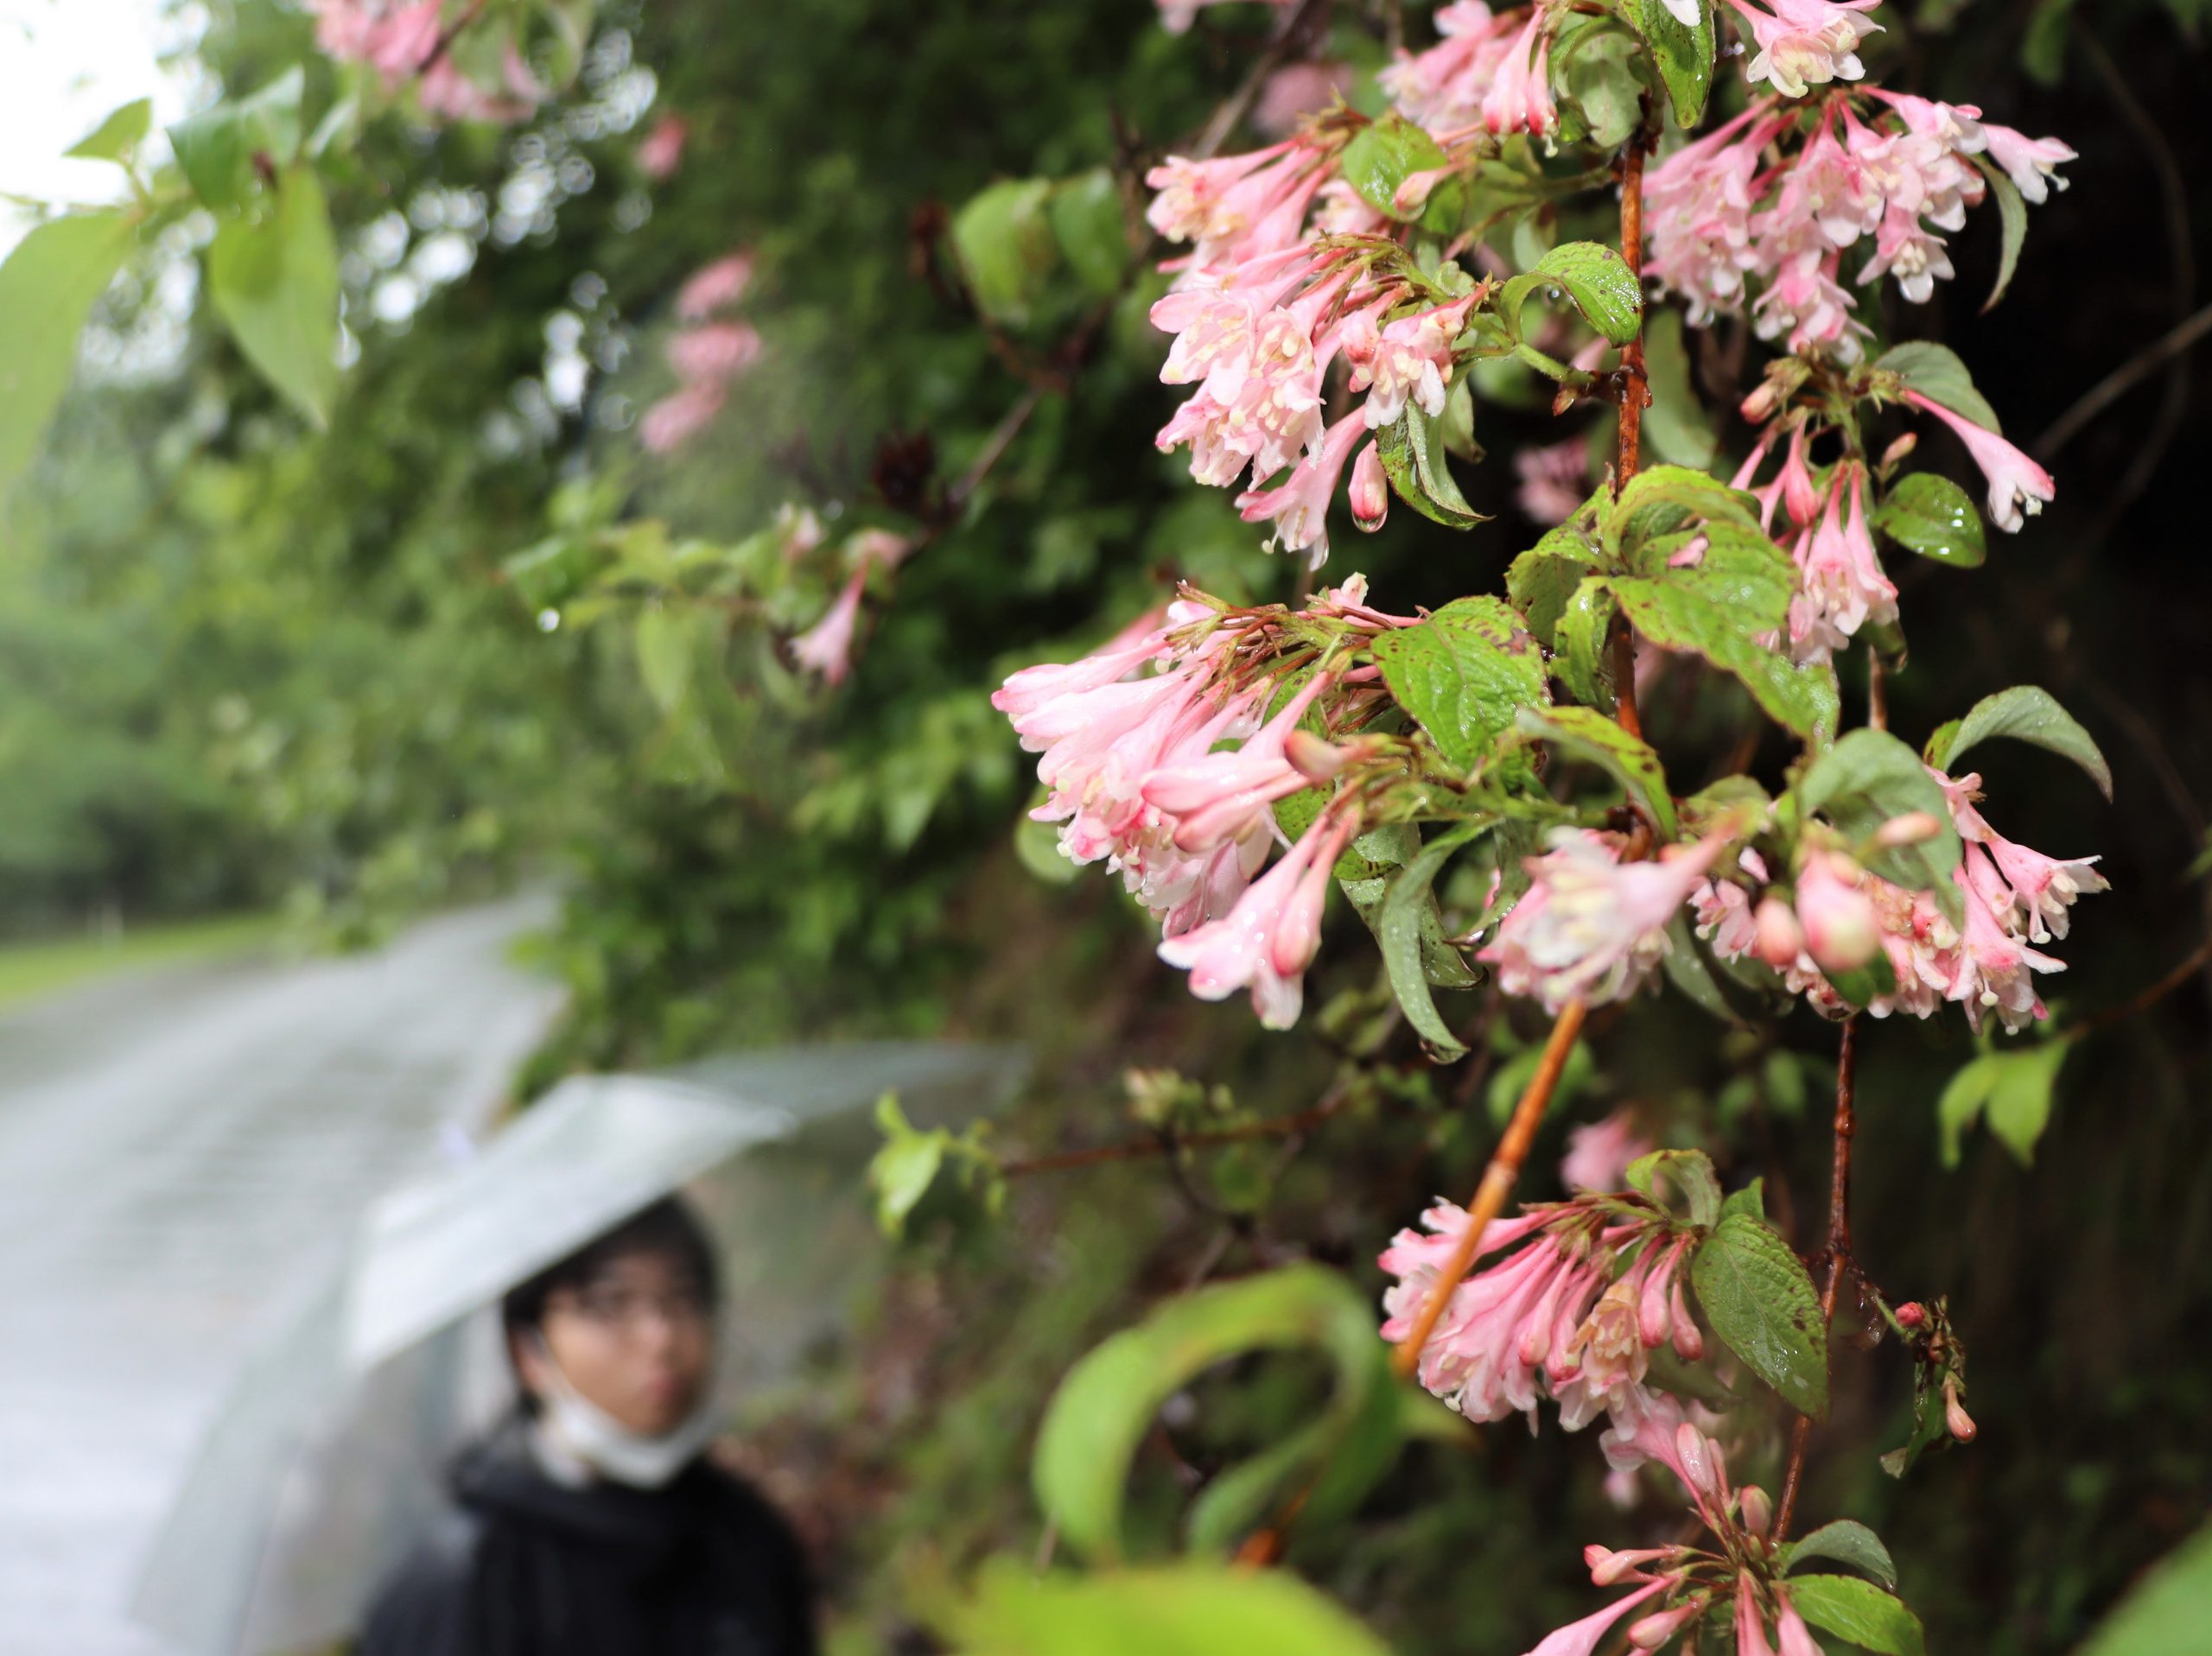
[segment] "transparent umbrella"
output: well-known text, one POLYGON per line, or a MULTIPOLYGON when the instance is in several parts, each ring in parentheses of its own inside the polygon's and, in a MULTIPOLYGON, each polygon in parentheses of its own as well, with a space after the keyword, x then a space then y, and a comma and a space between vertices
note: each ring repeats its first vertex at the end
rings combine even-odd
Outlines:
POLYGON ((378 1202, 363 1222, 350 1258, 306 1288, 238 1377, 156 1539, 134 1595, 133 1615, 193 1656, 257 1656, 324 1647, 351 1633, 375 1584, 442 1509, 445 1462, 513 1405, 495 1307, 506 1291, 671 1191, 683 1190, 714 1231, 725 1262, 727 1315, 719 1377, 727 1402, 793 1376, 807 1354, 836 1339, 880 1256, 860 1176, 875 1140, 865 1107, 890 1089, 918 1119, 961 1119, 995 1107, 1020 1083, 1026 1061, 1012 1048, 889 1043, 739 1053, 660 1075, 578 1076, 563 1082, 469 1157, 378 1202))

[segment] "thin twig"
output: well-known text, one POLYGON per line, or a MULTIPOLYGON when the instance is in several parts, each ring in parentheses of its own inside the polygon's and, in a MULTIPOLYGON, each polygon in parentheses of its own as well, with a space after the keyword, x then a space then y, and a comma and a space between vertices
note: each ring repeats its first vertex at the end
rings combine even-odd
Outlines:
MULTIPOLYGON (((1857 1018, 1853 1016, 1843 1023, 1838 1066, 1828 1227, 1824 1251, 1827 1268, 1821 1298, 1822 1359, 1826 1362, 1827 1337, 1845 1272, 1851 1268, 1851 1236, 1848 1211, 1852 1145, 1856 1126, 1854 1111, 1857 1018)), ((1813 1421, 1809 1416, 1800 1415, 1796 1424, 1773 1529, 1773 1539, 1777 1544, 1787 1537, 1798 1497, 1813 1421)))
MULTIPOLYGON (((1639 467, 1642 415, 1650 401, 1643 332, 1640 323, 1636 335, 1622 350, 1616 492, 1625 486, 1639 467)), ((1646 142, 1645 127, 1641 120, 1622 157, 1620 228, 1622 257, 1640 287, 1642 263, 1642 200, 1646 142)))
POLYGON ((1302 0, 1277 30, 1234 92, 1218 106, 1190 151, 1192 159, 1210 160, 1250 109, 1270 75, 1303 35, 1313 16, 1326 13, 1332 0, 1302 0))
POLYGON ((2185 352, 2212 332, 2212 304, 2202 308, 2103 378, 2053 422, 2033 446, 2036 457, 2047 465, 2075 436, 2108 406, 2177 354, 2185 352))
POLYGON ((1232 1126, 1179 1134, 1164 1130, 1154 1136, 1079 1150, 1056 1152, 1003 1163, 999 1171, 1003 1177, 1014 1177, 1173 1154, 1185 1149, 1199 1149, 1306 1133, 1341 1111, 1354 1097, 1354 1088, 1341 1082, 1306 1110, 1232 1126))
POLYGON ((1586 1015, 1586 1004, 1579 998, 1569 1002, 1558 1015, 1538 1064, 1488 1164, 1468 1211, 1468 1222, 1446 1264, 1439 1272, 1408 1336, 1393 1354, 1393 1367, 1402 1379, 1414 1372, 1421 1352, 1452 1295, 1478 1253, 1483 1231, 1503 1210, 1586 1015))
POLYGON ((2122 1005, 2101 1011, 2056 1037, 2064 1041, 2077 1040, 2095 1031, 2127 1021, 2143 1012, 2189 980, 2198 971, 2212 962, 2212 936, 2208 936, 2185 958, 2155 983, 2122 1005))

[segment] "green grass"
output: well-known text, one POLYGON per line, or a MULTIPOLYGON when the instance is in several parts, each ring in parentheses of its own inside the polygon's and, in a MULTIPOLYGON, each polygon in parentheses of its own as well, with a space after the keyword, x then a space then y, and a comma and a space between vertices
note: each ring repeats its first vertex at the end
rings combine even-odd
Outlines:
POLYGON ((263 913, 147 925, 111 938, 83 936, 0 944, 0 1008, 7 1008, 123 970, 220 958, 272 944, 283 932, 283 916, 263 913))

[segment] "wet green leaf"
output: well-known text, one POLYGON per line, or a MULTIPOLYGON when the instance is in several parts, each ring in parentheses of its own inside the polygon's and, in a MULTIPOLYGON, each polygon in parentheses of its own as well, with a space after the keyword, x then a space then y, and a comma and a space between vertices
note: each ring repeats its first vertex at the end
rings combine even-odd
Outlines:
POLYGON ((1398 703, 1426 731, 1446 764, 1462 773, 1472 771, 1523 707, 1543 706, 1548 700, 1542 659, 1534 640, 1508 605, 1492 596, 1456 600, 1416 625, 1385 632, 1374 642, 1373 655, 1398 703))
POLYGON ((1786 1589, 1791 1601, 1807 1623, 1883 1656, 1924 1656, 1924 1636, 1919 1621, 1898 1598, 1858 1577, 1830 1575, 1792 1577, 1786 1589))
POLYGON ((1995 694, 1977 703, 1962 720, 1940 728, 1929 744, 1928 762, 1948 773, 1965 753, 1984 740, 2003 737, 2026 742, 2072 760, 2093 780, 2108 801, 2113 797, 2113 780, 2108 765, 2091 735, 2048 693, 2035 686, 2017 686, 1995 694))
POLYGON ((1695 0, 1699 20, 1694 26, 1685 25, 1669 10, 1662 0, 1635 0, 1631 18, 1650 47, 1677 126, 1687 130, 1696 126, 1701 118, 1711 91, 1717 44, 1711 0, 1695 0))
POLYGON ((1935 561, 1965 568, 1980 567, 1986 556, 1985 530, 1980 514, 1967 492, 1948 479, 1935 473, 1915 472, 1894 483, 1871 518, 1871 524, 1903 547, 1935 561))
POLYGON ((1808 1417, 1825 1418, 1827 1407, 1827 1340, 1817 1293, 1802 1264, 1778 1233, 1739 1210, 1724 1215, 1693 1259, 1692 1278, 1700 1304, 1717 1336, 1786 1400, 1808 1417))

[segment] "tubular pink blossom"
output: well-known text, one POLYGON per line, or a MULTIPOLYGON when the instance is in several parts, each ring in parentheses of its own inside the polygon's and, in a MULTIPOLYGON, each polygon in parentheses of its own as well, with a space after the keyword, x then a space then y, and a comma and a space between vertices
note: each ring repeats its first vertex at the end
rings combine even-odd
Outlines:
POLYGON ((678 318, 689 321, 701 320, 739 301, 750 284, 754 258, 749 251, 739 251, 708 264, 688 278, 677 293, 674 306, 678 318))
POLYGON ((819 676, 829 686, 836 687, 848 676, 856 626, 868 572, 864 567, 849 578, 823 617, 812 627, 791 640, 791 652, 795 666, 819 676))
POLYGON ((1865 35, 1881 29, 1857 14, 1873 8, 1877 0, 1769 0, 1774 10, 1765 12, 1747 0, 1730 0, 1750 28, 1758 49, 1745 67, 1749 82, 1769 81, 1778 92, 1793 98, 1804 96, 1809 85, 1860 79, 1864 72, 1855 49, 1865 35))
POLYGON ((1559 828, 1551 834, 1552 851, 1528 861, 1533 885, 1501 923, 1496 940, 1478 957, 1498 966, 1500 987, 1508 993, 1536 996, 1554 1013, 1574 998, 1600 1004, 1626 998, 1641 987, 1669 949, 1664 929, 1696 888, 1726 841, 1718 835, 1690 847, 1672 847, 1658 860, 1620 865, 1616 843, 1596 831, 1559 828))
POLYGON ((662 117, 633 152, 639 169, 649 180, 660 182, 673 175, 680 167, 689 137, 689 125, 681 117, 671 114, 662 117))
POLYGON ((1568 1134, 1568 1149, 1560 1165, 1560 1180, 1569 1190, 1608 1192, 1620 1190, 1626 1167, 1655 1147, 1637 1127, 1633 1112, 1618 1108, 1599 1121, 1574 1127, 1568 1134))
POLYGON ((665 351, 669 363, 679 377, 688 382, 727 382, 739 376, 758 358, 762 347, 761 336, 751 324, 739 321, 709 323, 685 329, 670 339, 665 351))
POLYGON ((1630 1609, 1673 1586, 1674 1577, 1661 1577, 1623 1596, 1605 1608, 1552 1632, 1525 1656, 1591 1656, 1608 1630, 1630 1609))
POLYGON ((1249 490, 1237 497, 1236 504, 1247 523, 1273 521, 1276 527, 1268 543, 1268 550, 1305 551, 1309 567, 1317 568, 1326 560, 1328 549, 1325 513, 1352 449, 1367 433, 1362 416, 1355 411, 1330 428, 1315 452, 1298 465, 1286 482, 1270 490, 1249 490))
POLYGON ((1821 1647, 1812 1636, 1804 1621, 1783 1590, 1777 1591, 1778 1656, 1824 1656, 1821 1647))
POLYGON ((1981 125, 1990 159, 2005 170, 2023 198, 2038 205, 2047 200, 2050 186, 2064 190, 2069 181, 2056 175, 2056 167, 2076 158, 2076 151, 2056 138, 2030 139, 2015 130, 1993 124, 1981 125))
POLYGON ((1347 496, 1357 527, 1368 533, 1380 530, 1385 523, 1389 504, 1389 490, 1376 444, 1371 441, 1363 447, 1354 463, 1347 496))
POLYGON ((1734 1622, 1737 1656, 1777 1656, 1766 1634, 1764 1619, 1758 1608, 1756 1585, 1751 1577, 1747 1573, 1739 1576, 1735 1602, 1734 1622))
POLYGON ((1178 821, 1172 836, 1178 849, 1192 853, 1208 851, 1228 840, 1242 838, 1264 824, 1270 804, 1311 784, 1285 758, 1286 740, 1314 700, 1333 682, 1331 674, 1319 674, 1309 680, 1274 717, 1235 752, 1209 752, 1185 765, 1152 771, 1140 788, 1145 802, 1178 821))
POLYGON ((1590 493, 1588 445, 1582 438, 1573 438, 1555 444, 1523 447, 1515 452, 1514 463, 1519 483, 1515 498, 1522 511, 1533 522, 1550 526, 1565 522, 1580 510, 1590 493))
POLYGON ((1695 1596, 1674 1608, 1645 1616, 1631 1625, 1626 1632, 1630 1645, 1637 1649, 1650 1650, 1662 1646, 1704 1613, 1710 1601, 1707 1596, 1695 1596))
POLYGON ((1472 295, 1445 306, 1400 318, 1377 328, 1373 310, 1357 312, 1345 325, 1341 347, 1351 368, 1350 390, 1369 391, 1363 410, 1364 424, 1373 430, 1395 422, 1409 401, 1432 417, 1440 417, 1444 412, 1448 379, 1452 368, 1452 348, 1474 303, 1472 295))
POLYGON ((1531 5, 1528 22, 1506 54, 1482 105, 1483 122, 1493 135, 1526 130, 1538 136, 1548 136, 1557 126, 1557 117, 1549 86, 1548 63, 1549 14, 1545 5, 1531 5))
POLYGON ((723 385, 702 380, 690 384, 651 405, 639 420, 639 441, 649 453, 667 454, 688 443, 711 423, 722 408, 727 394, 723 385))
POLYGON ((1943 421, 1961 440, 1986 479, 1988 514, 2002 529, 2017 533, 2024 524, 2023 511, 2032 516, 2055 497, 2055 483, 2050 474, 2021 451, 1993 432, 1916 391, 1906 390, 1904 399, 1943 421))
POLYGON ((1247 889, 1227 915, 1160 944, 1159 955, 1169 964, 1189 970, 1191 992, 1205 999, 1221 999, 1248 985, 1259 1020, 1267 1029, 1285 1030, 1295 1023, 1302 1005, 1302 975, 1318 945, 1318 916, 1333 866, 1357 826, 1357 815, 1349 809, 1325 810, 1284 857, 1247 889))

